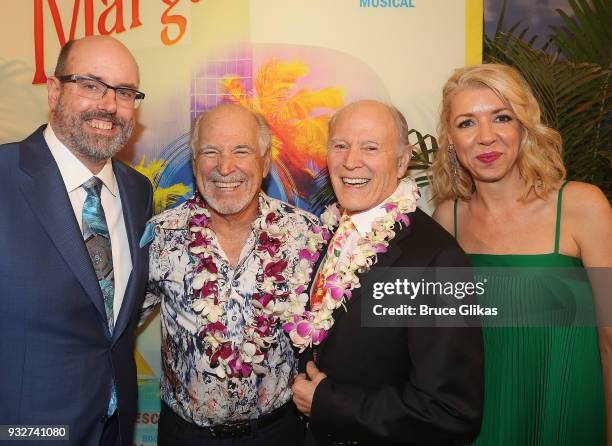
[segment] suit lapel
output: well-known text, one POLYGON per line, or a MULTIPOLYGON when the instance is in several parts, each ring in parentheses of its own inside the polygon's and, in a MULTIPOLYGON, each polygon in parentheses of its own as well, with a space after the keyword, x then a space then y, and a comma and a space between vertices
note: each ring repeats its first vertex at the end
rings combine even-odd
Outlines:
POLYGON ((113 160, 113 170, 118 183, 123 215, 128 239, 132 268, 128 281, 120 310, 113 333, 113 341, 119 338, 129 323, 130 317, 134 310, 134 306, 139 304, 138 293, 137 287, 139 286, 138 276, 141 268, 142 258, 140 254, 139 240, 139 236, 143 228, 138 227, 144 225, 144 216, 138 214, 140 210, 146 208, 145 203, 146 197, 142 197, 135 192, 141 189, 137 184, 132 184, 132 179, 125 171, 125 167, 120 164, 120 162, 113 160))
POLYGON ((44 140, 42 127, 21 144, 20 167, 29 177, 21 184, 21 190, 25 198, 41 225, 76 277, 100 314, 102 322, 106 324, 106 317, 101 290, 87 250, 83 241, 82 234, 77 221, 59 170, 44 140))

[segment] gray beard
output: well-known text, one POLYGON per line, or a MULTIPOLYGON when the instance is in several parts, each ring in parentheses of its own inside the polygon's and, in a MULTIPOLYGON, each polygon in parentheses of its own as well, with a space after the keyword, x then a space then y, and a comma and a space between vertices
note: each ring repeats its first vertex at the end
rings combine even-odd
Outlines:
POLYGON ((67 147, 85 158, 94 162, 101 162, 113 157, 125 146, 131 135, 135 124, 134 118, 129 123, 122 119, 116 117, 112 114, 99 111, 87 111, 77 114, 70 115, 65 113, 62 101, 61 96, 56 109, 53 113, 53 129, 57 136, 67 147), (98 135, 91 135, 83 129, 83 125, 87 125, 86 121, 93 118, 97 118, 106 119, 112 121, 113 125, 120 125, 120 131, 117 135, 110 137, 106 137, 98 135))
POLYGON ((225 177, 214 171, 205 178, 204 177, 202 195, 208 206, 210 206, 216 213, 223 215, 228 215, 235 214, 243 210, 251 201, 252 197, 245 195, 240 198, 240 200, 233 202, 222 202, 215 199, 212 191, 214 190, 215 186, 212 182, 222 180, 231 182, 234 181, 246 180, 248 182, 244 175, 236 175, 225 177))

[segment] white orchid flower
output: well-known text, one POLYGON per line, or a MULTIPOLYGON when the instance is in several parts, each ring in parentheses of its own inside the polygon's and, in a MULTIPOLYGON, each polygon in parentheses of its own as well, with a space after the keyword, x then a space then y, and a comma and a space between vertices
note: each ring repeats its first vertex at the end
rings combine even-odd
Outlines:
POLYGON ((217 281, 217 275, 213 274, 206 270, 203 271, 195 275, 192 282, 192 288, 196 290, 202 289, 205 283, 211 281, 217 281))

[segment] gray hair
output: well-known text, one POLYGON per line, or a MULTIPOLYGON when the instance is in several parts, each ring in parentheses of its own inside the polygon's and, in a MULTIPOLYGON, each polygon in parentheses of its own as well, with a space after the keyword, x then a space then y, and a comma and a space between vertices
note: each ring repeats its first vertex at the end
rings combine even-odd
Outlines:
MULTIPOLYGON (((374 101, 379 103, 385 107, 393 117, 398 135, 398 156, 404 155, 410 146, 409 139, 409 129, 406 118, 398 108, 390 104, 374 101)), ((328 134, 330 134, 338 115, 347 107, 353 104, 349 104, 339 110, 333 115, 328 124, 328 134)))
POLYGON ((405 154, 408 149, 410 145, 409 140, 409 129, 406 118, 399 109, 392 105, 385 104, 393 117, 395 122, 399 138, 398 154, 401 155, 405 154))
MULTIPOLYGON (((270 153, 272 145, 272 135, 271 130, 264 116, 260 113, 249 109, 245 107, 242 107, 252 114, 258 125, 258 141, 262 156, 266 156, 270 153)), ((192 153, 192 157, 195 158, 196 151, 199 147, 197 146, 200 134, 200 124, 210 112, 216 109, 216 107, 211 110, 205 111, 199 114, 193 123, 190 138, 190 145, 192 153)))

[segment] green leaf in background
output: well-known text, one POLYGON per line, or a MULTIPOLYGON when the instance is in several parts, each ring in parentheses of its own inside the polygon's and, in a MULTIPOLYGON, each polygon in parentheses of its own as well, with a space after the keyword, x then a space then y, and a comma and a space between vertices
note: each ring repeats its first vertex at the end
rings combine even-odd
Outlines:
POLYGON ((592 0, 592 6, 585 0, 567 0, 575 16, 571 17, 561 10, 557 10, 564 22, 564 28, 552 27, 552 33, 541 48, 536 48, 537 36, 532 37, 528 42, 524 40, 527 28, 516 34, 519 24, 515 24, 505 32, 503 23, 506 1, 503 6, 495 36, 491 38, 485 37, 484 46, 485 61, 503 63, 517 68, 527 80, 540 104, 543 121, 560 132, 563 140, 563 157, 568 173, 568 179, 587 182, 598 185, 608 197, 612 197, 612 144, 610 132, 612 117, 610 110, 610 70, 612 31, 612 0, 592 0))

